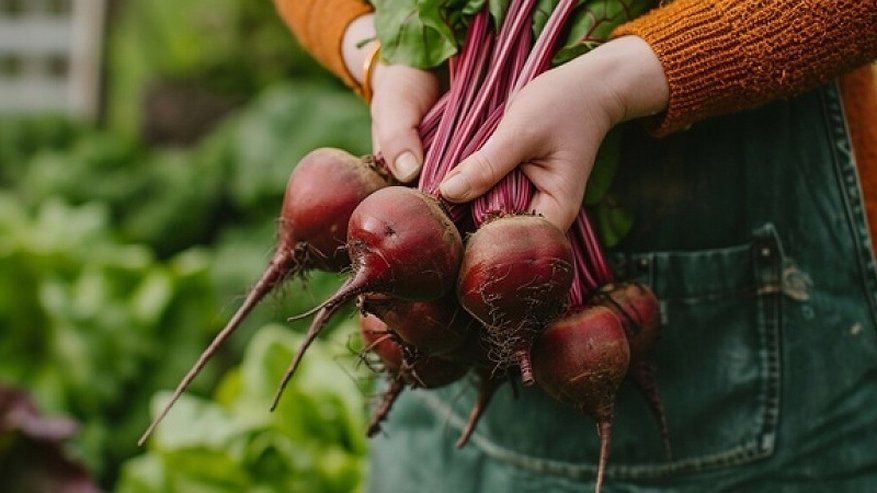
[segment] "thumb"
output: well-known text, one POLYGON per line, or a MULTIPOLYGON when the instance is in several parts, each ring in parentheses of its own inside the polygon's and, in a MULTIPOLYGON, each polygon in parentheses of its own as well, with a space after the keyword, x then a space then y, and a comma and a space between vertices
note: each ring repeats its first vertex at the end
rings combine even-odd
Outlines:
POLYGON ((515 132, 505 131, 501 124, 495 132, 482 147, 458 164, 445 178, 440 186, 441 195, 450 202, 461 203, 469 201, 487 192, 505 176, 528 158, 528 147, 523 139, 514 138, 515 132))

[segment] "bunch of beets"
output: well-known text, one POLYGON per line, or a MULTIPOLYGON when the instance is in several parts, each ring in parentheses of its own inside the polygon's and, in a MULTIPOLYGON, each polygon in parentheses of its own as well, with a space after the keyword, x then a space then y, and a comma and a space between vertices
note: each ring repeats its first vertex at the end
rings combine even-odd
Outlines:
POLYGON ((357 302, 365 350, 389 382, 368 426, 369 437, 377 433, 399 394, 406 388, 438 388, 475 373, 481 386, 468 423, 456 445, 463 447, 496 390, 503 382, 537 384, 556 400, 570 403, 595 419, 601 446, 595 491, 600 491, 607 459, 616 391, 626 378, 642 391, 660 427, 668 459, 670 450, 664 411, 656 389, 650 351, 659 333, 659 306, 653 291, 641 283, 616 281, 583 207, 570 230, 565 232, 528 210, 535 188, 521 171, 512 172, 489 193, 464 206, 442 201, 437 187, 455 165, 480 147, 495 129, 512 94, 549 67, 554 46, 577 1, 561 0, 535 41, 530 28, 536 0, 513 0, 501 26, 493 26, 486 8, 473 16, 460 52, 449 61, 450 87, 427 115, 419 128, 426 153, 422 173, 415 188, 394 183, 380 156, 356 157, 340 149, 322 148, 312 151, 297 164, 289 178, 279 220, 278 244, 268 267, 224 329, 218 334, 179 385, 169 403, 143 435, 143 442, 216 350, 240 324, 260 300, 286 280, 312 269, 343 273, 348 276, 335 294, 305 315, 315 316, 278 390, 272 410, 308 347, 331 317, 346 302, 357 302))

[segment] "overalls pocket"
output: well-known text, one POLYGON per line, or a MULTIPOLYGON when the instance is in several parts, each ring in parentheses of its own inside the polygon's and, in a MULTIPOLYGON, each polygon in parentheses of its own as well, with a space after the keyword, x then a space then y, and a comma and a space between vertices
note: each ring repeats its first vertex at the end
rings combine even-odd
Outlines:
POLYGON ((628 255, 618 258, 618 272, 652 285, 660 301, 662 314, 662 335, 654 351, 658 386, 665 407, 673 453, 672 462, 663 461, 655 422, 650 418, 641 395, 631 386, 623 387, 617 405, 615 428, 618 432, 613 441, 609 476, 639 478, 738 465, 768 456, 773 451, 778 425, 781 388, 780 357, 783 256, 779 236, 771 223, 754 230, 751 242, 710 250, 655 252, 628 255))

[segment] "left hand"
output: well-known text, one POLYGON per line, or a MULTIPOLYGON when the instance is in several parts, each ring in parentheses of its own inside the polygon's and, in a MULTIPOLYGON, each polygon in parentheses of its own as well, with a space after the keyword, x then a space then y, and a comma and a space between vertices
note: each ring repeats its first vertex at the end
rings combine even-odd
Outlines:
POLYGON ((581 207, 587 181, 598 149, 607 132, 615 125, 623 121, 660 112, 666 107, 668 99, 668 85, 661 65, 651 48, 640 38, 629 36, 615 39, 578 58, 541 74, 514 95, 498 127, 483 147, 461 162, 444 180, 440 189, 443 196, 451 202, 467 202, 485 193, 516 167, 520 167, 537 189, 531 208, 564 231, 570 227, 581 207))

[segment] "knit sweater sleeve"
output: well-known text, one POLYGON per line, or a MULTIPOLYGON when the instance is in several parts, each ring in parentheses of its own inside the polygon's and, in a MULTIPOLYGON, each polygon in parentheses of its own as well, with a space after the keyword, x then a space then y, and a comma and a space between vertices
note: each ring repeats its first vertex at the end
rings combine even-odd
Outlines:
POLYGON ((341 46, 345 30, 354 19, 373 10, 371 5, 361 0, 274 0, 277 11, 303 48, 309 52, 316 60, 350 86, 356 86, 356 82, 347 69, 342 56, 341 46))
POLYGON ((616 29, 615 36, 630 34, 643 38, 652 48, 661 62, 668 80, 670 92, 668 107, 654 132, 659 135, 667 134, 707 117, 756 107, 775 99, 794 95, 817 86, 843 73, 877 58, 877 2, 857 0, 674 0, 616 29))

